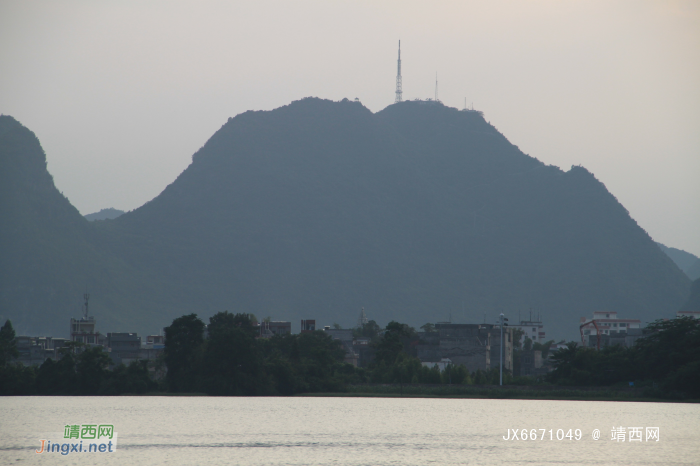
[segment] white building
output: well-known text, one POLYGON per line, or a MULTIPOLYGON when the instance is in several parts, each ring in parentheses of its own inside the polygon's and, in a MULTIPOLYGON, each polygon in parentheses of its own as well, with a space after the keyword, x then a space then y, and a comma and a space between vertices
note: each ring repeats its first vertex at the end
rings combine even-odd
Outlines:
POLYGON ((96 330, 96 319, 92 316, 77 319, 71 318, 70 321, 70 340, 73 341, 85 344, 87 346, 106 346, 106 337, 96 330))
POLYGON ((584 336, 589 335, 597 335, 599 330, 602 335, 612 335, 621 333, 625 333, 630 329, 641 329, 641 321, 637 319, 618 319, 616 311, 596 311, 591 318, 581 317, 580 323, 584 336))
POLYGON ((678 311, 676 315, 678 317, 692 317, 696 319, 700 319, 700 312, 694 311, 678 311))

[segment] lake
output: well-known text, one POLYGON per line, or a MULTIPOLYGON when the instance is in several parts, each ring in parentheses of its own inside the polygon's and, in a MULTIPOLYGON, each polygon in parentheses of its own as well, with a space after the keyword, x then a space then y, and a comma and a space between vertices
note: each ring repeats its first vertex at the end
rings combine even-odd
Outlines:
POLYGON ((254 398, 174 397, 1 397, 0 402, 0 464, 222 465, 463 465, 538 464, 597 465, 605 464, 640 465, 700 464, 700 404, 577 401, 324 397, 258 397, 254 398), (79 440, 63 438, 65 425, 78 425, 84 449, 91 443, 106 442, 108 429, 100 440, 87 440, 100 425, 112 425, 117 441, 115 452, 34 453, 41 446, 40 439, 77 444, 79 440), (503 440, 516 430, 519 440, 503 440), (600 439, 593 440, 593 429, 600 429, 600 439), (616 440, 612 440, 612 427, 616 427, 616 440))

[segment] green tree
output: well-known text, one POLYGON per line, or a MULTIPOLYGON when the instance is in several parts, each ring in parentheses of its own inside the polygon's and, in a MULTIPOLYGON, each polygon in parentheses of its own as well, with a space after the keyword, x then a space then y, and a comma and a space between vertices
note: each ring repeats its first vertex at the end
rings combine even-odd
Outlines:
POLYGON ((369 320, 368 322, 363 324, 360 328, 353 329, 353 336, 356 338, 368 338, 372 341, 376 341, 379 337, 382 331, 381 327, 373 320, 369 320))
POLYGON ((513 339, 513 347, 516 349, 521 349, 522 341, 522 337, 525 333, 521 328, 517 327, 513 327, 512 331, 513 339))
POLYGON ((273 379, 274 389, 276 393, 283 395, 291 395, 295 393, 303 392, 307 390, 307 386, 303 378, 298 372, 298 367, 292 361, 282 356, 280 352, 275 352, 269 357, 265 359, 265 367, 266 373, 270 375, 273 379))
POLYGON ((427 323, 420 327, 424 332, 428 333, 432 333, 436 332, 435 325, 432 323, 427 323))
POLYGON ((0 330, 0 366, 4 366, 14 359, 18 357, 19 353, 16 345, 15 332, 11 322, 8 318, 0 330))
POLYGON ((343 362, 345 351, 339 341, 333 339, 323 331, 317 331, 296 335, 273 336, 273 338, 261 341, 264 352, 268 374, 274 378, 275 389, 277 393, 286 394, 320 391, 334 392, 342 390, 346 383, 359 382, 364 381, 357 369, 343 362))
POLYGON ((0 367, 0 395, 33 395, 35 392, 35 387, 36 367, 27 367, 18 362, 14 362, 0 367))
POLYGON ((478 385, 483 385, 488 383, 487 378, 485 374, 481 369, 477 369, 474 374, 474 383, 478 385))
POLYGON ((316 331, 298 335, 301 372, 305 378, 309 391, 340 391, 343 383, 335 377, 334 371, 342 366, 345 355, 345 351, 338 340, 333 339, 323 331, 316 331))
POLYGON ((111 362, 109 355, 104 351, 102 347, 96 346, 85 349, 78 355, 76 367, 77 380, 80 393, 86 395, 94 395, 98 394, 103 384, 106 380, 108 376, 107 370, 111 362))
POLYGON ((36 370, 32 367, 26 367, 21 363, 14 361, 19 355, 16 343, 15 332, 9 318, 0 329, 0 395, 27 395, 34 394, 36 370))
POLYGON ((550 380, 561 384, 566 383, 571 383, 575 377, 580 379, 579 372, 580 374, 580 369, 577 365, 577 360, 581 350, 587 350, 587 348, 580 348, 576 342, 568 342, 565 348, 561 348, 552 356, 552 361, 554 369, 549 375, 550 380))
POLYGON ((448 364, 444 370, 441 375, 443 384, 464 384, 468 383, 470 378, 467 370, 464 365, 460 365, 448 364))
MULTIPOLYGON (((253 336, 257 335, 258 331, 256 326, 257 322, 252 314, 242 313, 237 313, 235 314, 224 311, 216 314, 210 318, 210 323, 207 328, 208 329, 209 337, 216 336, 217 332, 225 332, 232 328, 239 328, 253 336)), ((269 322, 269 320, 264 320, 265 322, 269 322)))
POLYGON ((203 342, 204 323, 194 314, 190 314, 175 319, 171 325, 165 328, 165 340, 164 357, 167 368, 166 380, 170 391, 179 392, 192 392, 196 390, 197 386, 199 366, 201 362, 201 353, 203 342))
POLYGON ((45 385, 54 384, 52 389, 54 394, 69 395, 73 395, 78 394, 78 385, 76 369, 76 357, 71 351, 62 355, 60 359, 53 365, 55 372, 47 374, 45 385), (49 377, 56 377, 53 380, 49 377))
POLYGON ((323 331, 316 331, 298 335, 298 340, 299 350, 301 359, 318 364, 320 369, 329 369, 334 365, 343 361, 345 355, 345 351, 342 347, 339 341, 332 338, 323 331))
POLYGON ((522 351, 523 350, 515 348, 513 352, 513 373, 517 375, 521 374, 521 370, 522 364, 521 366, 522 356, 522 351))
POLYGON ((157 384, 149 377, 147 361, 143 360, 139 361, 132 361, 128 366, 121 364, 114 368, 108 381, 103 388, 102 393, 113 395, 126 393, 135 394, 143 394, 155 388, 157 384))
POLYGON ((634 380, 634 368, 632 364, 634 349, 623 347, 618 345, 604 348, 599 351, 592 348, 580 347, 574 342, 569 342, 566 347, 559 350, 553 354, 551 359, 555 369, 548 376, 550 381, 564 385, 607 385, 634 380))
POLYGON ((36 384, 37 392, 42 395, 52 395, 59 394, 57 384, 60 383, 62 374, 60 374, 56 362, 50 358, 44 361, 37 371, 36 384))
POLYGON ((554 344, 554 340, 549 340, 543 344, 536 342, 532 345, 532 349, 536 351, 538 350, 541 351, 541 356, 543 360, 546 360, 548 356, 551 345, 554 344))
POLYGON ((700 320, 689 317, 680 317, 672 320, 658 320, 650 324, 647 328, 648 335, 636 341, 636 360, 641 378, 656 382, 666 391, 679 391, 691 396, 700 398, 700 320))
POLYGON ((209 331, 209 336, 205 344, 204 356, 202 368, 204 388, 208 393, 216 395, 248 395, 265 394, 270 391, 270 385, 265 375, 261 351, 256 340, 256 330, 248 314, 233 314, 226 312, 220 312, 210 318, 209 331))
POLYGON ((412 339, 417 339, 415 331, 413 328, 395 321, 391 321, 387 326, 380 340, 376 345, 376 354, 375 358, 377 362, 383 362, 388 366, 393 365, 396 360, 398 355, 402 352, 408 353, 408 347, 412 339))

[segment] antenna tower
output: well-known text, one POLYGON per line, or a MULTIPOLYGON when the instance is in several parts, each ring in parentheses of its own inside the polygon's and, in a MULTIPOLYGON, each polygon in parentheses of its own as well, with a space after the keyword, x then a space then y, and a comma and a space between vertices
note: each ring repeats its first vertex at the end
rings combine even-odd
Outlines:
POLYGON ((397 71, 396 84, 395 99, 395 103, 402 102, 402 83, 401 68, 400 45, 400 39, 399 42, 398 56, 397 71))
POLYGON ((437 73, 436 71, 436 76, 435 93, 435 100, 436 102, 439 101, 438 96, 438 84, 437 73))
POLYGON ((90 295, 86 292, 84 295, 85 303, 85 319, 89 318, 88 317, 88 303, 90 295))

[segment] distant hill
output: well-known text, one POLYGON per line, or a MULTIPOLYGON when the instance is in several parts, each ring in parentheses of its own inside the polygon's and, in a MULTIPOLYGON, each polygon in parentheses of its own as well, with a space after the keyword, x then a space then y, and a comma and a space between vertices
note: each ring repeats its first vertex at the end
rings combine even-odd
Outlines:
POLYGON ((660 247, 663 252, 667 254, 682 271, 687 274, 692 281, 700 277, 700 258, 688 252, 676 248, 668 247, 659 242, 655 243, 660 247))
MULTIPOLYGON (((246 112, 230 119, 193 157, 192 164, 154 200, 109 222, 88 222, 67 211, 59 215, 84 237, 81 243, 38 253, 38 261, 58 279, 59 271, 77 266, 70 248, 102 257, 87 274, 100 276, 100 266, 112 272, 93 293, 94 301, 105 302, 100 319, 123 330, 155 332, 176 316, 195 311, 205 317, 219 311, 250 312, 296 323, 303 317, 352 326, 362 305, 370 317, 385 325, 392 318, 415 326, 451 318, 456 322, 492 322, 502 310, 514 321, 519 311, 535 310, 543 316, 549 337, 576 338, 579 317, 607 309, 645 321, 672 316, 688 297, 691 282, 636 223, 603 184, 582 166, 563 171, 524 154, 476 112, 461 112, 436 103, 402 102, 374 114, 357 102, 335 102, 308 98, 268 112, 246 112)), ((13 314, 29 312, 22 293, 11 293, 3 307, 13 314)), ((66 315, 65 303, 47 300, 41 312, 66 315)), ((31 241, 18 244, 19 253, 7 267, 24 269, 20 254, 33 246, 31 241)), ((62 242, 65 234, 35 223, 29 227, 62 242)), ((79 272, 65 278, 76 282, 70 292, 80 296, 83 286, 79 272)), ((33 183, 29 177, 11 196, 22 199, 33 183)), ((15 210, 11 221, 24 225, 23 210, 15 210)), ((41 165, 31 179, 51 178, 41 165)), ((34 286, 30 273, 15 286, 34 286)), ((66 321, 62 316, 54 324, 63 330, 66 321)), ((22 207, 33 212, 42 206, 22 207)))
POLYGON ((105 208, 96 213, 88 214, 84 216, 88 221, 102 220, 109 219, 114 219, 124 214, 124 211, 112 208, 105 208))
POLYGON ((689 299, 686 302, 680 309, 680 311, 689 312, 700 312, 700 278, 693 281, 691 287, 691 291, 689 299))
POLYGON ((685 271, 686 275, 692 280, 697 280, 700 276, 700 259, 698 259, 685 271))

